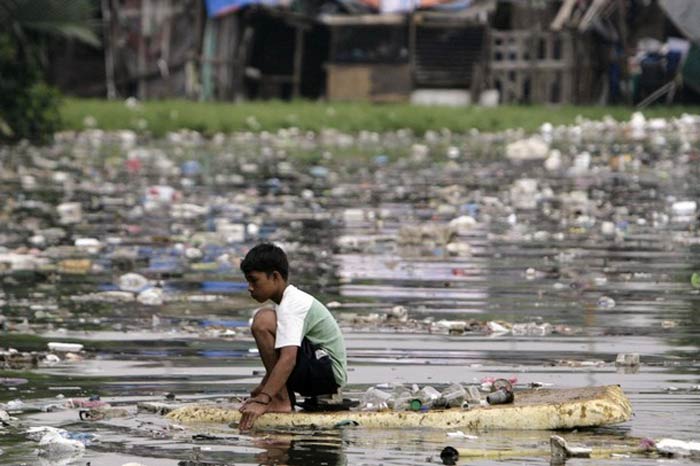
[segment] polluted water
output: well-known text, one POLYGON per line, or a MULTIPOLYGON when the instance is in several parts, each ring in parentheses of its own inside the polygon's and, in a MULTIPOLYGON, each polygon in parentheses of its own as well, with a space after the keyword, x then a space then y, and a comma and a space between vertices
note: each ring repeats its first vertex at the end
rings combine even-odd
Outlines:
MULTIPOLYGON (((441 463, 440 452, 447 446, 491 452, 549 451, 550 431, 499 432, 457 429, 283 429, 242 433, 226 425, 180 425, 162 416, 161 405, 245 398, 264 374, 249 326, 254 307, 238 265, 248 249, 259 241, 274 241, 290 255, 291 282, 325 302, 343 329, 348 349, 349 381, 343 396, 377 406, 390 403, 433 410, 437 399, 455 405, 482 404, 493 381, 506 378, 516 396, 523 387, 567 388, 619 384, 631 400, 635 417, 620 425, 564 433, 569 446, 596 449, 615 443, 659 442, 677 464, 692 464, 700 409, 700 238, 698 234, 700 187, 700 116, 653 120, 637 113, 628 121, 579 119, 573 126, 544 125, 531 135, 519 130, 488 134, 467 129, 460 133, 437 129, 418 135, 408 130, 346 134, 332 130, 310 133, 299 129, 211 135, 184 130, 156 139, 129 131, 58 132, 50 145, 0 147, 0 355, 0 463, 35 465, 202 465, 263 464, 332 465, 441 463), (150 402, 149 412, 136 408, 150 402)), ((549 464, 549 456, 536 454, 499 458, 485 453, 475 463, 549 464)), ((626 455, 623 464, 650 465, 659 461, 658 453, 626 455)), ((620 457, 596 459, 596 464, 620 464, 620 457)))

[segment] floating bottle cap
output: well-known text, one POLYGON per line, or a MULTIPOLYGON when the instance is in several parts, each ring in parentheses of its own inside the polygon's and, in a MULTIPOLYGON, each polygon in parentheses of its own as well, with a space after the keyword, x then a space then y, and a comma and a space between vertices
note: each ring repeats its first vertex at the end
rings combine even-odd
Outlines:
POLYGON ((421 410, 422 406, 422 403, 420 399, 412 399, 409 404, 410 409, 413 411, 417 411, 421 410))

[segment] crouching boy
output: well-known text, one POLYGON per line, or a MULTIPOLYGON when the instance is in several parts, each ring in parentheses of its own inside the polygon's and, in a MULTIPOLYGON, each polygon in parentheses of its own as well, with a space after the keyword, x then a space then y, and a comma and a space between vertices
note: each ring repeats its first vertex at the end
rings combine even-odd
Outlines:
POLYGON ((342 334, 335 320, 327 308, 312 296, 288 283, 288 260, 281 248, 269 243, 262 243, 251 249, 240 265, 248 284, 248 290, 252 298, 261 303, 271 300, 276 305, 259 309, 254 316, 251 329, 266 372, 262 380, 241 407, 240 430, 249 430, 258 417, 266 412, 289 412, 294 409, 294 391, 308 397, 336 393, 347 381, 346 351, 342 334))

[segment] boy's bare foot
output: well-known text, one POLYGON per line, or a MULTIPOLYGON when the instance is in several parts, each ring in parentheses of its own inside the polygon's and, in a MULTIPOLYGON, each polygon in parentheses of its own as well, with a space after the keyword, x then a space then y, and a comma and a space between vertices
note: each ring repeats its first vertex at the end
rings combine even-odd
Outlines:
POLYGON ((270 400, 270 404, 268 405, 267 412, 287 413, 292 411, 291 403, 286 388, 284 388, 270 400))
POLYGON ((278 400, 276 397, 270 403, 267 408, 266 412, 287 413, 292 412, 291 405, 289 399, 285 401, 278 400))

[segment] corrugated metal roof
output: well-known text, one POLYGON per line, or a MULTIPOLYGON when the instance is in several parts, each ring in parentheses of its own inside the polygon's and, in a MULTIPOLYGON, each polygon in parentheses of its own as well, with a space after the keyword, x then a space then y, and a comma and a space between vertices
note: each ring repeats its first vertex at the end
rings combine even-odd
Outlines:
POLYGON ((700 0, 660 0, 660 5, 675 25, 687 38, 700 45, 700 0))

